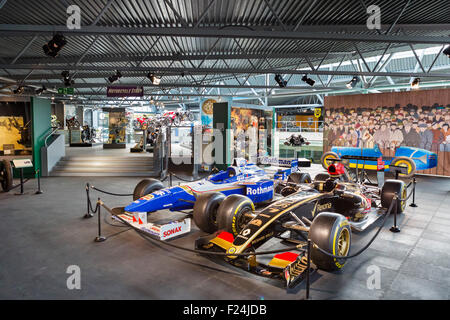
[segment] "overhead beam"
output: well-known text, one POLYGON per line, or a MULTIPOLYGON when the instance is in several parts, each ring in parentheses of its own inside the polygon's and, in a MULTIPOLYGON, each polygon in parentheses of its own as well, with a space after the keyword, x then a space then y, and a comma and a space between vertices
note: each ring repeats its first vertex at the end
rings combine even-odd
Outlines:
MULTIPOLYGON (((337 25, 329 26, 326 29, 315 27, 314 31, 305 27, 300 31, 266 30, 260 28, 253 30, 238 28, 228 28, 206 27, 198 28, 176 27, 120 27, 84 26, 80 29, 69 29, 64 25, 29 25, 7 24, 0 24, 0 36, 28 35, 46 35, 53 34, 57 32, 63 33, 67 36, 72 35, 124 35, 147 36, 182 37, 195 37, 252 38, 298 40, 335 41, 365 42, 423 44, 445 44, 450 43, 450 36, 417 36, 409 35, 359 34, 344 33, 340 31, 352 32, 357 30, 361 31, 367 31, 366 26, 353 26, 353 28, 345 28, 337 25), (331 29, 336 32, 330 32, 331 29)), ((450 30, 450 24, 442 24, 438 25, 421 25, 420 31, 427 30, 427 27, 438 31, 450 30)), ((408 30, 409 29, 406 25, 402 30, 408 30)), ((399 28, 403 25, 398 25, 394 28, 399 28)))
MULTIPOLYGON (((279 74, 306 74, 304 73, 319 75, 337 75, 352 76, 356 75, 361 76, 373 76, 410 77, 428 77, 450 79, 450 73, 403 72, 351 71, 327 70, 301 70, 297 69, 293 70, 285 69, 256 69, 226 68, 189 68, 167 67, 158 67, 156 74, 167 74, 171 73, 180 75, 183 71, 187 75, 218 74, 279 74)), ((0 69, 10 69, 15 70, 20 69, 27 70, 31 69, 36 70, 57 70, 61 71, 68 70, 73 70, 97 72, 102 71, 114 71, 118 69, 117 66, 62 66, 54 65, 50 66, 44 65, 26 65, 16 64, 12 65, 6 64, 0 64, 0 69)), ((148 72, 149 67, 135 67, 129 66, 120 68, 121 72, 148 72)))

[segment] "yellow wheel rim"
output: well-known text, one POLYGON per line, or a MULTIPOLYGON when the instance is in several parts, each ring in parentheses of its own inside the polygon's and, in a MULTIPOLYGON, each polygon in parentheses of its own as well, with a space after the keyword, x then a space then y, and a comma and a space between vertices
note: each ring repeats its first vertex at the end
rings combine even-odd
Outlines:
MULTIPOLYGON (((402 199, 406 199, 407 195, 407 188, 403 186, 401 193, 401 197, 402 199)), ((402 212, 405 210, 406 206, 406 200, 402 200, 404 201, 401 201, 401 206, 402 212)))
POLYGON ((341 256, 345 256, 348 254, 350 245, 350 234, 347 228, 343 228, 345 229, 342 229, 339 235, 338 242, 338 250, 337 255, 341 256))
POLYGON ((329 155, 325 157, 323 161, 324 161, 324 164, 327 169, 330 164, 327 162, 329 159, 336 159, 333 155, 329 155))
MULTIPOLYGON (((406 167, 407 169, 407 173, 410 174, 412 170, 412 168, 411 164, 407 161, 403 160, 400 160, 398 161, 393 165, 397 166, 406 167)), ((398 175, 402 176, 405 174, 400 174, 398 175)))

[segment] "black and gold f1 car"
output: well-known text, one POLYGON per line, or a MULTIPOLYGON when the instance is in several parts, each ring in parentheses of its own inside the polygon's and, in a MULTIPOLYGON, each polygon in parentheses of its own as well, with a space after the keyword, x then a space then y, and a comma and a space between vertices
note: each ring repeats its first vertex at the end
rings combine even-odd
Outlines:
MULTIPOLYGON (((335 256, 348 256, 351 244, 351 229, 362 231, 383 215, 390 206, 396 195, 401 199, 406 199, 406 186, 402 180, 386 180, 382 188, 353 182, 348 176, 342 164, 336 163, 329 166, 328 171, 329 175, 317 177, 312 183, 291 184, 284 188, 284 197, 274 201, 263 208, 255 211, 255 207, 250 199, 242 195, 231 195, 227 197, 214 193, 202 193, 196 201, 194 208, 194 216, 208 218, 216 224, 218 230, 215 234, 202 237, 196 240, 196 249, 229 253, 224 259, 233 265, 265 277, 283 279, 288 287, 293 287, 303 278, 307 267, 307 238, 311 240, 312 244, 310 252, 311 260, 316 267, 323 270, 331 271, 342 269, 347 259, 341 259, 324 254, 318 247, 335 256), (269 259, 265 256, 257 255, 241 255, 274 247, 274 242, 295 244, 299 250, 277 254, 269 259)), ((399 214, 404 211, 406 201, 398 201, 393 205, 399 214)))

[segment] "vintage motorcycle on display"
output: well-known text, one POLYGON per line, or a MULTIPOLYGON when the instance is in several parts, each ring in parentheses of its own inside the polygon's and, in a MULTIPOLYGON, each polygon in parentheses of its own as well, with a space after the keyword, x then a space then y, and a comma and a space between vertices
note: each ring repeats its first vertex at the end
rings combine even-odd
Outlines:
POLYGON ((51 127, 54 128, 59 128, 61 127, 61 123, 60 122, 57 118, 56 115, 51 115, 51 127))
POLYGON ((300 135, 298 135, 292 134, 284 143, 284 145, 293 146, 298 146, 309 145, 310 143, 305 138, 300 135))
POLYGON ((181 125, 182 120, 183 121, 194 121, 194 115, 188 110, 179 110, 175 111, 169 111, 164 113, 162 117, 163 119, 163 124, 167 126, 168 125, 173 125, 177 126, 181 125))
POLYGON ((81 133, 81 139, 83 143, 92 143, 96 137, 96 130, 93 128, 91 128, 87 125, 83 125, 83 129, 81 133))
POLYGON ((78 129, 80 127, 80 123, 79 122, 76 118, 75 116, 70 117, 69 115, 66 119, 66 126, 70 129, 74 129, 72 128, 78 129))
POLYGON ((137 129, 144 129, 148 128, 149 124, 151 121, 152 120, 145 115, 141 116, 143 117, 137 117, 135 121, 134 122, 134 128, 137 129))

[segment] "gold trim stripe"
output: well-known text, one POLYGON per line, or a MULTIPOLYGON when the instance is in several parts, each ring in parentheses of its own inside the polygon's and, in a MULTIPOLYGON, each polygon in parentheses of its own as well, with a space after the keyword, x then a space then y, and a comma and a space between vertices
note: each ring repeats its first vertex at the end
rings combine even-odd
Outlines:
POLYGON ((251 236, 243 245, 234 248, 236 248, 235 254, 236 253, 242 253, 245 248, 263 231, 274 221, 283 214, 288 211, 307 202, 322 196, 325 193, 320 193, 316 195, 315 195, 304 200, 299 202, 297 202, 285 209, 281 211, 268 221, 251 236))

